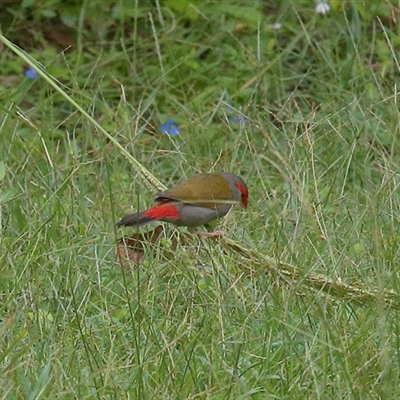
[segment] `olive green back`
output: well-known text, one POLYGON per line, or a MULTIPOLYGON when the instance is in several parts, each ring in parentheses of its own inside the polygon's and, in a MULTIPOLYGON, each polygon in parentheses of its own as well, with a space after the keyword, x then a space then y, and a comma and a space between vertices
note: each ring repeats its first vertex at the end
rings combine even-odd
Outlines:
POLYGON ((198 174, 175 186, 167 190, 162 192, 157 195, 156 201, 170 200, 174 200, 185 203, 198 205, 203 207, 216 208, 227 202, 233 202, 233 198, 232 191, 228 182, 222 173, 215 172, 217 173, 208 173, 198 174))

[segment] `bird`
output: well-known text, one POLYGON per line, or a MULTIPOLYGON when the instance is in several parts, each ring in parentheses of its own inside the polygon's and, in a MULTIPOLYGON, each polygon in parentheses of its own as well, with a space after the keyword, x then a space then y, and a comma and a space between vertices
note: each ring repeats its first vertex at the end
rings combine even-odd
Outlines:
POLYGON ((209 232, 193 231, 193 229, 225 216, 234 204, 238 204, 245 208, 248 206, 249 195, 246 183, 238 176, 231 172, 213 172, 211 173, 200 173, 193 176, 171 188, 157 194, 155 200, 155 204, 148 209, 124 216, 117 224, 117 227, 128 226, 139 227, 155 221, 162 221, 171 223, 177 226, 184 226, 195 233, 210 236, 219 236, 225 233, 220 231, 209 232))

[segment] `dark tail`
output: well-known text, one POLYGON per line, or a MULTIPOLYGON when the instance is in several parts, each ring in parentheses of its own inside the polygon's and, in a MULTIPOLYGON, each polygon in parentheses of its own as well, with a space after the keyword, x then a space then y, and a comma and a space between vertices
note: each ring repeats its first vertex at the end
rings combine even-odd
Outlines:
POLYGON ((117 227, 126 226, 138 226, 138 227, 146 224, 149 223, 155 219, 145 215, 144 212, 138 212, 133 214, 129 214, 125 216, 117 223, 117 227))

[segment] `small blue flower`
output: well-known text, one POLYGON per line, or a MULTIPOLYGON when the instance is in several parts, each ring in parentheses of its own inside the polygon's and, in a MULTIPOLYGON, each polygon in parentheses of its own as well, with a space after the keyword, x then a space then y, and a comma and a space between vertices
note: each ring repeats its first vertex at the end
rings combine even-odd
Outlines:
POLYGON ((172 136, 178 135, 180 132, 180 128, 178 124, 175 120, 171 119, 168 120, 162 124, 160 128, 162 133, 168 134, 172 136))
POLYGON ((249 119, 236 108, 228 104, 225 105, 226 112, 228 116, 229 121, 233 123, 245 124, 249 122, 249 119))
POLYGON ((248 122, 248 118, 243 115, 239 114, 240 115, 231 115, 230 117, 230 121, 234 123, 238 123, 245 124, 248 122))
POLYGON ((29 66, 25 68, 25 76, 29 79, 36 79, 38 76, 38 74, 36 70, 30 66, 29 66))

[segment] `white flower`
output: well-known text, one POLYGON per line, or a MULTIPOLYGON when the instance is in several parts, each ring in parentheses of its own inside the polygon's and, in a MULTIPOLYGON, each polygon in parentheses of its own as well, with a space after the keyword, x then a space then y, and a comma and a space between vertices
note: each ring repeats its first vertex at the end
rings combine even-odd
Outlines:
POLYGON ((316 8, 315 9, 317 13, 324 14, 328 13, 330 10, 330 5, 325 1, 321 1, 316 4, 316 8))
POLYGON ((276 30, 278 30, 282 28, 282 24, 278 22, 275 23, 269 26, 273 29, 276 30))

